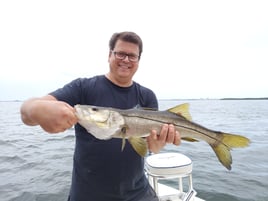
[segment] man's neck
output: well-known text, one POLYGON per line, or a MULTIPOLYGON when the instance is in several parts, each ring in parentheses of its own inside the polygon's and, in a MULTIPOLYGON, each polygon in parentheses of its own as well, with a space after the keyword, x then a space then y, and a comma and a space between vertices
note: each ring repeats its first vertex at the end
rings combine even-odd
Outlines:
POLYGON ((133 81, 131 80, 127 80, 127 78, 125 82, 124 79, 117 79, 109 73, 108 72, 105 76, 106 78, 110 80, 110 81, 116 85, 120 86, 121 87, 130 87, 133 83, 133 81))

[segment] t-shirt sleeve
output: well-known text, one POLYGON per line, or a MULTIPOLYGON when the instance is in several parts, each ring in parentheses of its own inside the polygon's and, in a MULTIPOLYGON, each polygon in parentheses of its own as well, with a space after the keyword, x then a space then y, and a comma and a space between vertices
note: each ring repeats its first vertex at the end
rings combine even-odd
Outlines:
POLYGON ((142 86, 138 86, 140 87, 140 94, 141 92, 140 99, 141 99, 140 102, 142 103, 142 107, 150 108, 154 109, 158 109, 158 103, 157 98, 155 94, 152 90, 142 86))
POLYGON ((56 90, 50 93, 49 94, 55 97, 57 100, 66 102, 72 106, 81 102, 82 89, 82 85, 83 79, 79 78, 78 78, 63 86, 63 87, 56 90))

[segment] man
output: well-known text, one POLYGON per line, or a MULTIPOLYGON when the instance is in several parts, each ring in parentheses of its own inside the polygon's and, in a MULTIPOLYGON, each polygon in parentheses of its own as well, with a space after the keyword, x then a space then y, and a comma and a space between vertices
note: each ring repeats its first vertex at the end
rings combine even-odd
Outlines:
MULTIPOLYGON (((73 106, 77 104, 84 104, 125 109, 133 108, 138 105, 142 107, 158 109, 158 104, 155 94, 149 89, 142 86, 132 80, 133 77, 138 68, 143 46, 142 41, 138 35, 132 32, 122 32, 113 34, 109 44, 110 50, 108 60, 110 68, 109 72, 105 75, 96 76, 91 78, 76 79, 63 87, 43 97, 30 99, 24 102, 21 107, 21 117, 24 123, 28 125, 39 125, 46 131, 50 133, 56 133, 61 132, 75 125, 76 142, 74 156, 72 183, 70 192, 69 201, 146 201, 154 201, 158 200, 155 193, 150 186, 144 174, 144 158, 140 156, 136 153, 128 142, 122 152, 121 145, 122 141, 120 139, 100 140, 91 135, 82 127, 77 123, 77 119, 73 106)), ((175 130, 173 125, 163 125, 162 129, 159 134, 153 130, 147 139, 149 151, 156 153, 168 143, 172 143, 176 145, 180 145, 180 135, 175 130)))

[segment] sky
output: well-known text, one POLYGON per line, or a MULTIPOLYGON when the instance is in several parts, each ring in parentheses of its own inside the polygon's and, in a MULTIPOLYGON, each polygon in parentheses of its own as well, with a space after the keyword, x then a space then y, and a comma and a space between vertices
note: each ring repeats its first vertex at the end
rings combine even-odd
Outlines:
POLYGON ((7 100, 24 100, 29 98, 42 96, 79 77, 90 77, 109 72, 108 55, 109 51, 108 44, 110 38, 113 33, 123 31, 133 31, 140 35, 143 41, 144 48, 138 71, 134 77, 135 81, 153 90, 159 99, 216 98, 232 97, 236 98, 251 97, 268 97, 268 0, 226 0, 222 1, 208 0, 181 1, 177 0, 106 0, 90 1, 48 0, 44 1, 36 0, 14 0, 12 1, 0 1, 0 101, 7 100))

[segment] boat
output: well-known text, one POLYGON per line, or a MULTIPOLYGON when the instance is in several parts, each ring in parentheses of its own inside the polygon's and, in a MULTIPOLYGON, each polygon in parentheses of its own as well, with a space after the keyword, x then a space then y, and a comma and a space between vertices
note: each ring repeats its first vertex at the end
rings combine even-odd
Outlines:
POLYGON ((154 154, 147 156, 145 160, 145 172, 150 184, 155 191, 158 196, 160 201, 206 201, 197 197, 197 192, 193 189, 192 174, 192 162, 190 158, 185 155, 180 153, 167 152, 163 153, 154 154), (177 180, 178 184, 178 188, 176 188, 167 184, 169 180, 177 180), (167 182, 163 183, 165 179, 167 182))

